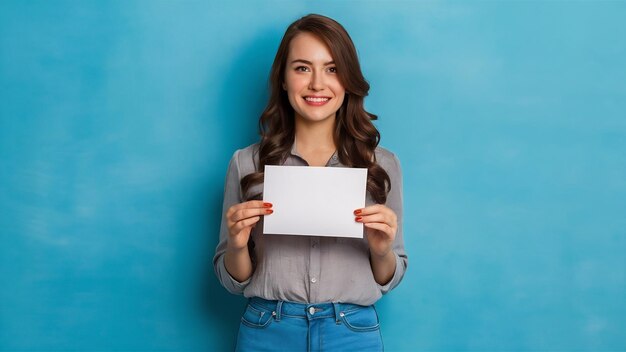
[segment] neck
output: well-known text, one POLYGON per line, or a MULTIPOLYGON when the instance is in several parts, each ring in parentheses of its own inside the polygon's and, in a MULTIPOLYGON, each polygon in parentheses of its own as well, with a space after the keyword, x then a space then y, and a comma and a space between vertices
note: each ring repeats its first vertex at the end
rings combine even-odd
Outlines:
POLYGON ((319 122, 310 122, 296 117, 295 124, 295 135, 297 143, 296 148, 301 151, 324 150, 336 150, 334 139, 335 118, 329 118, 319 122))

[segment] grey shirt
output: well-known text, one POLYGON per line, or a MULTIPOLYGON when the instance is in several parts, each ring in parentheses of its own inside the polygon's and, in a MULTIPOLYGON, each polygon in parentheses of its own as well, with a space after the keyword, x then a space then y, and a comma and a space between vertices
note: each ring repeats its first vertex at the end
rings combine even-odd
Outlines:
MULTIPOLYGON (((367 239, 314 236, 298 236, 263 234, 263 216, 251 233, 251 239, 254 243, 253 256, 255 267, 252 276, 244 282, 238 282, 227 272, 224 262, 224 255, 227 247, 228 229, 225 215, 230 206, 244 201, 240 181, 245 175, 255 172, 258 161, 258 143, 236 151, 230 160, 225 185, 220 234, 220 238, 213 261, 215 271, 220 282, 231 293, 242 294, 246 297, 260 297, 266 299, 305 303, 340 302, 364 305, 371 305, 383 295, 398 285, 404 275, 408 263, 403 238, 402 176, 398 158, 388 150, 378 147, 375 151, 377 163, 387 171, 391 181, 391 189, 385 204, 397 214, 398 228, 393 248, 396 259, 396 269, 392 278, 386 285, 380 285, 375 281, 370 263, 367 239)), ((284 164, 291 166, 308 166, 307 162, 296 153, 295 142, 290 154, 284 164)), ((328 167, 343 167, 335 152, 326 165, 328 167)), ((250 194, 262 193, 263 183, 251 187, 250 194)), ((375 204, 369 193, 366 197, 366 206, 375 204)))

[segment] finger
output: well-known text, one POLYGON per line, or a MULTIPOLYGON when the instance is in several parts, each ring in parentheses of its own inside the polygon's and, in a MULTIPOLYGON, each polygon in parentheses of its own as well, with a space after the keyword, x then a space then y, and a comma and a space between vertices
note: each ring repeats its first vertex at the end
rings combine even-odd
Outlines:
POLYGON ((230 219, 233 223, 236 222, 241 221, 245 219, 250 218, 255 216, 266 215, 273 213, 273 210, 268 208, 248 208, 246 209, 240 209, 233 214, 232 214, 230 219))
POLYGON ((266 201, 256 200, 251 200, 253 201, 249 201, 237 204, 230 207, 227 213, 228 217, 229 216, 238 211, 243 209, 258 208, 270 208, 274 205, 271 203, 266 201))
POLYGON ((384 215, 386 220, 382 222, 390 224, 397 224, 397 216, 393 209, 381 204, 376 204, 368 207, 355 210, 355 215, 363 217, 370 215, 379 213, 384 215), (359 214, 356 214, 358 210, 359 214))
POLYGON ((236 234, 242 231, 244 228, 249 227, 255 224, 260 220, 259 216, 255 217, 254 217, 243 220, 236 223, 235 224, 232 228, 232 234, 236 234))
POLYGON ((380 212, 384 212, 390 209, 383 205, 379 204, 374 205, 363 208, 356 209, 354 212, 355 215, 368 215, 380 212))
POLYGON ((363 216, 357 216, 355 219, 356 222, 368 223, 373 222, 384 223, 389 225, 393 225, 393 220, 391 216, 387 214, 381 213, 375 213, 375 214, 363 216))
POLYGON ((365 223, 364 226, 377 230, 378 230, 386 234, 389 238, 393 237, 394 232, 393 228, 386 224, 382 223, 365 223))

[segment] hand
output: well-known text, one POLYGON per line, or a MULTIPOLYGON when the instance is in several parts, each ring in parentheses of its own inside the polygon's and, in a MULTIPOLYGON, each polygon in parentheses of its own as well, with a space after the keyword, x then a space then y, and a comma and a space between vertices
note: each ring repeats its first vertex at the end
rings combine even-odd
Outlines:
POLYGON ((229 247, 236 250, 240 250, 247 247, 248 242, 251 230, 260 219, 261 216, 273 214, 272 205, 273 204, 261 201, 255 200, 241 203, 231 206, 226 213, 226 218, 229 231, 228 244, 229 247))
POLYGON ((366 235, 369 245, 371 254, 380 257, 386 256, 391 250, 397 231, 397 216, 393 210, 384 205, 379 204, 355 210, 354 214, 356 215, 355 221, 363 223, 366 228, 366 235))

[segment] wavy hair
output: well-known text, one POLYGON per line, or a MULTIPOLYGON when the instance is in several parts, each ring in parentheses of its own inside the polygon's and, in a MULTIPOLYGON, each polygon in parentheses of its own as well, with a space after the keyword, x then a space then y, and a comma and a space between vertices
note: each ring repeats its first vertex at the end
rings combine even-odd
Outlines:
POLYGON ((261 138, 259 149, 259 162, 256 172, 247 175, 241 179, 241 187, 245 199, 260 199, 261 194, 249 195, 250 188, 264 181, 264 165, 282 165, 289 154, 295 138, 295 122, 294 111, 282 86, 285 79, 285 69, 291 40, 301 33, 310 33, 325 43, 329 49, 335 63, 339 80, 347 92, 342 105, 337 112, 333 136, 340 162, 348 167, 368 168, 367 190, 377 203, 384 204, 391 187, 389 175, 376 161, 375 150, 380 140, 380 134, 372 122, 377 116, 364 110, 363 102, 368 93, 370 86, 362 74, 356 50, 349 35, 342 25, 330 18, 315 14, 310 14, 297 20, 288 27, 283 37, 275 57, 269 77, 270 93, 269 101, 259 120, 259 131, 261 138))

